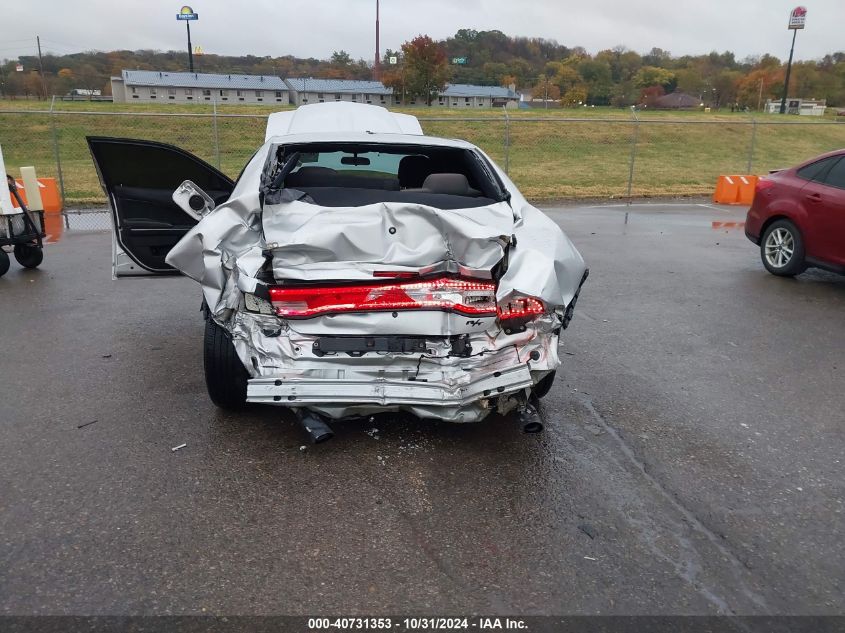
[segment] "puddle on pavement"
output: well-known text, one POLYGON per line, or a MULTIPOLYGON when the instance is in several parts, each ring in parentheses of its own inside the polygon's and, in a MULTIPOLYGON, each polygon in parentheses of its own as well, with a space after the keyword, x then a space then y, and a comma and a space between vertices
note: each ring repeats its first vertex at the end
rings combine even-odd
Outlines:
POLYGON ((66 233, 76 231, 109 231, 111 220, 107 212, 69 212, 67 213, 45 213, 44 218, 46 238, 45 242, 50 244, 59 242, 66 233))

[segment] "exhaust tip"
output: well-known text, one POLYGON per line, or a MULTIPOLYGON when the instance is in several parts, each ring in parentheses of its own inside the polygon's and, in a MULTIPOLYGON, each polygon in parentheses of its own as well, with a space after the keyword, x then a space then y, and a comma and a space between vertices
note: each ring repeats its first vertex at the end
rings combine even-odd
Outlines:
POLYGON ((523 432, 527 434, 534 434, 542 432, 544 427, 541 422, 532 421, 524 424, 523 428, 523 432))
POLYGON ((334 434, 331 429, 324 425, 326 428, 314 428, 310 426, 305 426, 305 429, 314 444, 319 444, 327 441, 333 438, 334 434))
POLYGON ((523 432, 527 434, 536 434, 542 432, 544 427, 542 419, 535 407, 527 403, 524 407, 518 411, 519 420, 522 424, 523 432))
POLYGON ((334 433, 322 417, 315 413, 310 411, 300 409, 296 411, 296 415, 299 422, 303 429, 308 435, 313 444, 318 444, 326 442, 334 437, 334 433))

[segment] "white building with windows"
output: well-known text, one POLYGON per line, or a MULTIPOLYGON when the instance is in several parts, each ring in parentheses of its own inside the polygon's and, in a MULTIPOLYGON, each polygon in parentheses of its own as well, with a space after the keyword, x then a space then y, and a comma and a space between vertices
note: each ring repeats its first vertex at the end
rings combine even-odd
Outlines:
POLYGON ((513 85, 507 88, 498 86, 484 86, 464 84, 447 84, 446 90, 435 99, 432 105, 443 107, 472 109, 485 108, 518 108, 520 97, 513 85))
POLYGON ((142 70, 123 70, 121 76, 111 78, 112 95, 115 103, 140 102, 187 103, 210 102, 215 101, 219 104, 277 104, 288 105, 290 100, 287 85, 279 77, 254 75, 148 71, 142 70))
POLYGON ((307 104, 343 101, 385 106, 393 106, 393 91, 377 81, 330 79, 319 79, 318 78, 286 78, 284 82, 290 92, 292 105, 298 106, 307 104))
MULTIPOLYGON (((789 98, 786 100, 787 114, 796 114, 806 116, 824 116, 826 108, 826 100, 789 98)), ((764 113, 780 113, 781 100, 777 100, 767 99, 764 108, 764 113)))

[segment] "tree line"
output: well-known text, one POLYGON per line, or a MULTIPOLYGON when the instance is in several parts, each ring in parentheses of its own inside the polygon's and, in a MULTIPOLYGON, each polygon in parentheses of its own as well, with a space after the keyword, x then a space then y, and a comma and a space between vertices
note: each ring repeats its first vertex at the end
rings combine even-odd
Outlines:
MULTIPOLYGON (((404 44, 400 50, 384 52, 382 79, 403 95, 430 101, 447 82, 505 86, 514 85, 519 91, 530 92, 534 98, 567 106, 589 105, 621 107, 646 102, 660 95, 676 91, 687 93, 714 107, 736 106, 756 109, 767 99, 781 99, 785 72, 785 62, 770 54, 737 60, 732 52, 677 56, 656 47, 644 55, 621 46, 591 54, 579 47, 568 47, 547 39, 509 36, 501 32, 461 29, 453 36, 439 42, 422 35, 404 44)), ((187 53, 174 51, 105 51, 43 56, 44 81, 38 71, 38 58, 29 55, 0 64, 0 91, 5 96, 63 94, 76 89, 110 91, 109 78, 124 69, 183 71, 187 68, 187 53), (23 73, 15 71, 18 62, 24 67, 23 73)), ((326 61, 313 58, 203 55, 195 56, 195 71, 200 72, 357 79, 370 79, 374 75, 371 61, 355 60, 344 51, 336 51, 326 61)), ((845 52, 839 50, 816 60, 794 62, 789 97, 826 99, 829 106, 845 106, 845 52)))

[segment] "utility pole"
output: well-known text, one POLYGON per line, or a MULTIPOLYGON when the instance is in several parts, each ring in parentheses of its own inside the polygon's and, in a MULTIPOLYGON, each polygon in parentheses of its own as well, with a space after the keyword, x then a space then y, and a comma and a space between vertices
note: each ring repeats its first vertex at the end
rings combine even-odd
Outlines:
POLYGON ((40 36, 36 36, 37 43, 37 47, 39 63, 39 68, 44 98, 46 99, 47 95, 47 90, 43 67, 42 55, 40 43, 40 36))
POLYGON ((761 76, 758 98, 757 111, 760 111, 761 107, 762 97, 763 86, 764 80, 761 76))
POLYGON ((380 4, 379 0, 376 0, 376 13, 375 36, 375 45, 374 78, 375 81, 379 81, 381 77, 380 76, 380 4))

